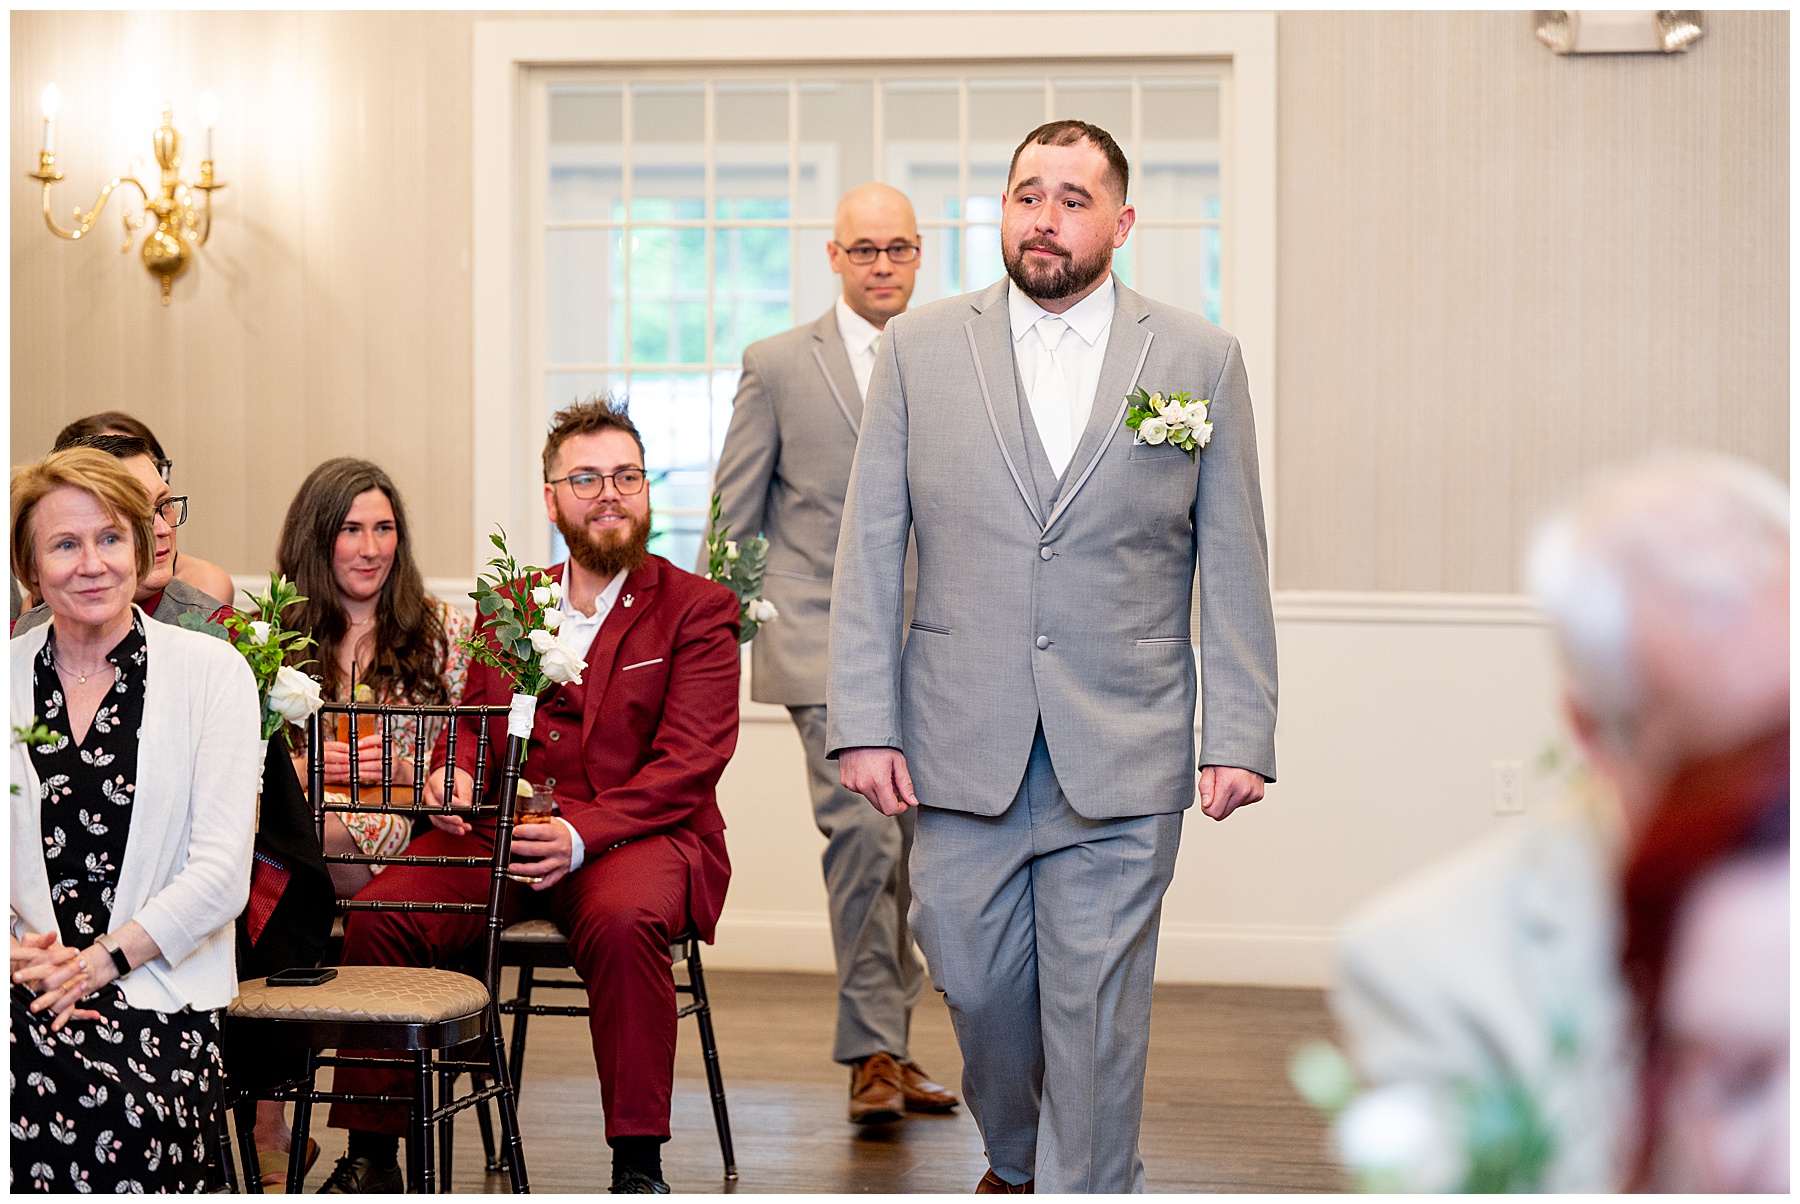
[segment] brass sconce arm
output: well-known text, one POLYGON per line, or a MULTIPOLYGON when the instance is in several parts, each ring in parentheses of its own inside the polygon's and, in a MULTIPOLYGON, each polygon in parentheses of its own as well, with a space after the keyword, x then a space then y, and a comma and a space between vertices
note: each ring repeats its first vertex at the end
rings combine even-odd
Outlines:
POLYGON ((121 250, 129 250, 132 233, 144 224, 142 213, 150 204, 149 193, 138 180, 130 176, 115 177, 103 187, 90 210, 85 215, 77 205, 72 212, 76 227, 70 231, 58 225, 52 214, 51 188, 66 177, 54 170, 54 154, 41 151, 39 170, 26 176, 42 182, 42 212, 47 226, 57 237, 72 241, 78 240, 91 231, 114 191, 124 185, 136 188, 140 196, 139 213, 134 223, 132 210, 125 210, 122 215, 125 232, 125 243, 121 250))

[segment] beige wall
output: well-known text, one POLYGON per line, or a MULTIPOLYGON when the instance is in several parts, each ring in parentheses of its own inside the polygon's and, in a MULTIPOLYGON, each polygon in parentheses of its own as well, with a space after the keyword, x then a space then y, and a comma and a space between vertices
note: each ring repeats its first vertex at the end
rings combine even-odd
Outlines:
MULTIPOLYGON (((1785 470, 1787 435, 1787 14, 1710 14, 1708 36, 1688 55, 1555 58, 1531 39, 1525 14, 1293 14, 1280 16, 1278 584, 1287 589, 1504 591, 1513 589, 1521 540, 1540 509, 1579 472, 1663 441, 1723 448, 1785 470)), ((467 576, 470 565, 470 25, 484 14, 468 13, 15 13, 12 18, 12 460, 34 456, 69 418, 117 404, 149 420, 178 460, 176 484, 195 498, 182 546, 242 574, 266 570, 286 503, 307 469, 332 454, 369 455, 391 470, 414 511, 427 575, 467 576), (173 98, 185 133, 199 92, 211 87, 223 103, 217 155, 224 180, 213 238, 165 311, 134 255, 120 255, 113 214, 82 244, 56 242, 42 228, 32 181, 39 89, 52 78, 64 89, 56 212, 89 203, 105 177, 147 149, 157 103, 173 98)))
POLYGON ((1555 57, 1532 38, 1527 13, 1291 14, 1280 17, 1277 582, 1287 589, 1502 591, 1518 588, 1517 567, 1533 521, 1584 470, 1630 457, 1656 444, 1715 448, 1755 459, 1785 476, 1788 456, 1788 14, 1709 12, 1706 36, 1689 54, 1555 57))
POLYGON ((176 461, 174 485, 194 499, 181 547, 242 573, 268 570, 286 504, 308 470, 330 455, 367 455, 390 470, 410 505, 426 574, 470 572, 469 60, 472 14, 20 13, 12 15, 12 461, 39 455, 67 420, 103 408, 126 408, 149 422, 176 461), (53 79, 63 91, 55 213, 63 222, 134 155, 150 160, 149 135, 163 100, 174 100, 190 176, 197 175, 199 128, 192 115, 199 94, 210 87, 222 103, 215 155, 222 180, 212 237, 165 310, 135 253, 120 255, 117 197, 90 237, 73 244, 51 239, 39 216, 39 186, 21 174, 34 164, 40 131, 38 91, 53 79))

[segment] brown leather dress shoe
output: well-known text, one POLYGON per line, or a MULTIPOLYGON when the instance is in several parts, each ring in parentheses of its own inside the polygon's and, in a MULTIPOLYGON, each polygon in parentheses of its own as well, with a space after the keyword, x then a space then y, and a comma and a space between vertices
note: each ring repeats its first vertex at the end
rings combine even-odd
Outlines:
POLYGON ((959 1101, 956 1095, 943 1086, 932 1081, 917 1063, 910 1061, 899 1063, 901 1087, 907 1111, 927 1113, 942 1113, 951 1111, 958 1106, 959 1101))
POLYGON ((901 1120, 906 1103, 902 1088, 902 1077, 899 1065, 891 1055, 884 1052, 871 1055, 852 1067, 848 1119, 855 1124, 876 1124, 901 1120))
POLYGON ((976 1194, 1034 1194, 1034 1180, 1028 1180, 1024 1183, 1016 1185, 1008 1183, 995 1174, 991 1168, 986 1171, 974 1190, 976 1194))

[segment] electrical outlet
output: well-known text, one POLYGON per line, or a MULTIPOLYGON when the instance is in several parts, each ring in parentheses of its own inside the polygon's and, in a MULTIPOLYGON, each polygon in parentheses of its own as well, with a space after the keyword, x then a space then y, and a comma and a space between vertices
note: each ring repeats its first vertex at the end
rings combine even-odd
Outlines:
POLYGON ((1527 808, 1524 763, 1519 760, 1494 760, 1492 764, 1493 786, 1493 807, 1496 815, 1522 814, 1527 808))

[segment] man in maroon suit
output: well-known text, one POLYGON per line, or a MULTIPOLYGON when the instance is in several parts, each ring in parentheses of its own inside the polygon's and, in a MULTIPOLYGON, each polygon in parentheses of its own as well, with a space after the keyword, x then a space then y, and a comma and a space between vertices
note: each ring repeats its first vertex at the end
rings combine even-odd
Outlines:
MULTIPOLYGON (((556 686, 540 699, 526 762, 526 779, 552 790, 564 819, 514 829, 511 870, 541 880, 515 898, 521 915, 537 903, 569 937, 570 955, 589 993, 591 1031, 613 1164, 613 1193, 665 1193, 659 1147, 667 1140, 677 1021, 669 942, 691 925, 710 941, 730 875, 715 787, 734 749, 738 722, 738 602, 730 591, 649 554, 650 512, 641 439, 623 408, 595 399, 556 414, 544 453, 546 507, 571 549, 568 563, 551 570, 564 587, 562 641, 586 655, 581 684, 556 686)), ((344 964, 442 965, 480 940, 480 916, 358 912, 348 921, 344 964)), ((328 1123, 350 1129, 348 1151, 322 1190, 328 1192, 400 1191, 397 1150, 406 1115, 399 1107, 335 1104, 328 1123)), ((485 900, 487 875, 479 870, 394 865, 371 881, 358 898, 485 900)), ((436 829, 415 839, 408 854, 486 855, 491 834, 454 815, 431 817, 436 829)), ((334 1082, 341 1092, 405 1092, 408 1073, 340 1068, 334 1082)), ((495 669, 472 665, 462 703, 501 706, 511 686, 495 669)), ((468 805, 476 743, 472 725, 461 735, 450 789, 457 805, 468 805)), ((443 744, 427 791, 432 802, 443 801, 443 744)), ((504 717, 490 732, 495 758, 504 747, 504 717)))

